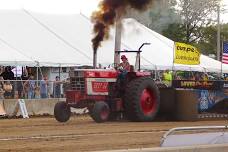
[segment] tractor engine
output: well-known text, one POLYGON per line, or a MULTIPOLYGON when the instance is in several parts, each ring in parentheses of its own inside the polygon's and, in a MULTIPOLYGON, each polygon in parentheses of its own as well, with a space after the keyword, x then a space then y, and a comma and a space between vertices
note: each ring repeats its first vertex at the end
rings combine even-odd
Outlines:
POLYGON ((78 69, 74 71, 70 71, 70 87, 71 89, 66 92, 66 102, 71 105, 77 107, 84 107, 83 103, 81 103, 81 101, 101 100, 104 100, 105 98, 108 94, 108 84, 111 82, 116 82, 117 74, 118 73, 114 70, 96 69, 78 69), (81 104, 79 104, 80 101, 81 104))

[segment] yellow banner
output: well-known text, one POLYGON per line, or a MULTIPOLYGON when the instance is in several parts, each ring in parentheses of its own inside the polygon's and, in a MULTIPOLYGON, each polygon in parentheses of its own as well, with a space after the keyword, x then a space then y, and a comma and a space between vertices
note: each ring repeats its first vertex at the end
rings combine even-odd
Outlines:
POLYGON ((175 42, 175 54, 174 63, 179 64, 193 65, 197 65, 200 64, 200 53, 196 47, 183 43, 175 42))

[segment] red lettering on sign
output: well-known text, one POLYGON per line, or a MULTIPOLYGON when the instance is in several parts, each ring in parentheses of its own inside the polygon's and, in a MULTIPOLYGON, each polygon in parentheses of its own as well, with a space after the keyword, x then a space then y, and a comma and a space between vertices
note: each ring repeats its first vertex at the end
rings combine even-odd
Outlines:
POLYGON ((108 82, 92 82, 92 88, 93 92, 103 92, 101 93, 105 92, 108 92, 108 82))

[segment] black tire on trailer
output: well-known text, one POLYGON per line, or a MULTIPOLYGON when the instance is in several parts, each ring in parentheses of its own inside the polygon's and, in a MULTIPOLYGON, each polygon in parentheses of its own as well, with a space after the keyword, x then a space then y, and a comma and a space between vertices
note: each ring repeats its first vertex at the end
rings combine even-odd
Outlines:
POLYGON ((158 88, 152 79, 148 77, 141 77, 143 78, 138 78, 130 82, 127 85, 125 92, 124 100, 125 110, 127 117, 132 121, 152 121, 156 115, 159 109, 160 103, 160 99, 159 90, 158 88))
POLYGON ((60 122, 64 122, 68 121, 71 115, 70 107, 68 106, 66 102, 58 102, 55 104, 54 111, 54 115, 56 120, 60 122))
POLYGON ((95 122, 100 123, 107 121, 109 118, 110 113, 110 109, 107 103, 102 101, 98 102, 95 103, 93 108, 90 114, 92 118, 95 122))

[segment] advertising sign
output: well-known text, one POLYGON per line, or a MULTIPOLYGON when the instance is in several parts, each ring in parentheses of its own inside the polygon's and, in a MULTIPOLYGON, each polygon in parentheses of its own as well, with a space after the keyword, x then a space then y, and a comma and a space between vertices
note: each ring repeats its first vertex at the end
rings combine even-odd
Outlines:
POLYGON ((174 80, 172 81, 172 85, 174 88, 178 88, 193 89, 207 89, 218 90, 224 88, 224 81, 202 81, 186 80, 174 80))
POLYGON ((192 65, 196 65, 200 64, 200 53, 196 47, 183 43, 175 42, 175 50, 174 63, 179 64, 192 65))

